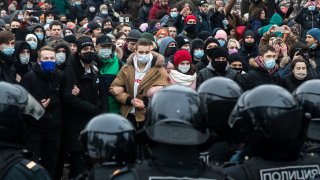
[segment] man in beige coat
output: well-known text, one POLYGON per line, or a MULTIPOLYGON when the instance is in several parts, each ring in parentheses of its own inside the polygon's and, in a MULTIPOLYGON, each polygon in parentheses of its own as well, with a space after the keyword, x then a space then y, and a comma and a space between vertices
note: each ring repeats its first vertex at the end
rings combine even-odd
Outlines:
POLYGON ((165 86, 169 84, 169 77, 166 71, 163 66, 164 62, 164 57, 157 53, 151 51, 151 47, 149 41, 145 39, 140 39, 137 43, 135 48, 135 52, 127 58, 127 64, 122 67, 119 73, 111 85, 110 91, 121 104, 121 114, 128 119, 135 125, 137 129, 140 129, 144 123, 145 117, 145 112, 148 102, 148 98, 150 98, 156 91, 165 86), (116 92, 118 88, 123 89, 121 92, 116 92))

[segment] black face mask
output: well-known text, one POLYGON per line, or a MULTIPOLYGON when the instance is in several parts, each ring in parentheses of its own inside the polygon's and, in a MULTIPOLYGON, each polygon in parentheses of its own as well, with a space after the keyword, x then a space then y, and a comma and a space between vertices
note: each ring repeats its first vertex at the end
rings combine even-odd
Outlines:
POLYGON ((14 35, 15 33, 16 35, 18 28, 12 28, 11 31, 14 35))
POLYGON ((241 74, 243 70, 243 68, 231 68, 233 69, 237 71, 237 72, 241 74))
POLYGON ((189 33, 196 33, 196 24, 186 24, 184 28, 185 31, 189 33))
POLYGON ((212 60, 211 63, 212 66, 217 72, 222 73, 226 72, 227 61, 218 61, 212 60))
POLYGON ((167 54, 169 58, 170 56, 175 54, 177 50, 177 47, 168 47, 167 51, 168 53, 167 54))
POLYGON ((107 29, 103 29, 102 33, 107 34, 111 32, 112 32, 113 29, 111 28, 105 28, 107 29))
POLYGON ((91 52, 85 52, 87 53, 83 53, 81 60, 83 63, 88 64, 92 63, 92 62, 97 60, 98 58, 96 54, 97 53, 91 52))
POLYGON ((250 49, 254 48, 255 44, 254 42, 252 43, 247 43, 245 42, 244 44, 246 48, 250 49))

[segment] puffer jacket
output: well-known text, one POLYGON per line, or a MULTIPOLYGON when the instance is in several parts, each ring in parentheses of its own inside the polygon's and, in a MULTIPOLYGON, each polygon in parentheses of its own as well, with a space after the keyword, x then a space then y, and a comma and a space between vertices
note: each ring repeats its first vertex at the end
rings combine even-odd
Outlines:
POLYGON ((315 11, 310 11, 306 8, 304 8, 300 10, 300 11, 297 15, 294 20, 299 24, 301 25, 302 30, 300 34, 300 38, 304 41, 308 30, 311 30, 309 29, 320 27, 320 12, 318 8, 315 9, 315 11))

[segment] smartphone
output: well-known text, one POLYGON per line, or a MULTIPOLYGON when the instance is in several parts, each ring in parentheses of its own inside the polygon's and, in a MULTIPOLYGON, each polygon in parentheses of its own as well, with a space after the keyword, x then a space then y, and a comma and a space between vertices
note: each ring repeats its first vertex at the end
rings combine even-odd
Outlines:
POLYGON ((284 31, 284 27, 282 27, 276 26, 275 28, 275 32, 279 32, 283 33, 284 31))
POLYGON ((130 18, 129 17, 125 17, 125 21, 126 23, 130 22, 130 18))
POLYGON ((122 23, 124 22, 124 17, 119 17, 119 22, 122 23))

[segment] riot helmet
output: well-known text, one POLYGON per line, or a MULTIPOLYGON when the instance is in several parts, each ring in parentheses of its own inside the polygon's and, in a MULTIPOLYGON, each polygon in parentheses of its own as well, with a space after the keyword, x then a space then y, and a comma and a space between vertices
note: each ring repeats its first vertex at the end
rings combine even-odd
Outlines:
POLYGON ((267 142, 274 143, 272 144, 291 142, 298 141, 301 135, 301 129, 303 122, 303 114, 296 101, 290 93, 282 87, 274 85, 261 85, 241 95, 230 116, 228 122, 230 126, 236 134, 236 136, 240 138, 239 140, 248 144, 267 144, 267 142))
POLYGON ((20 143, 22 136, 22 131, 24 130, 26 117, 22 115, 30 115, 34 119, 38 120, 42 117, 45 112, 43 108, 23 87, 19 85, 15 85, 5 82, 0 82, 0 137, 1 141, 13 142, 20 143))
POLYGON ((171 85, 160 90, 153 96, 146 114, 146 123, 143 130, 146 132, 148 138, 156 142, 161 143, 175 145, 198 145, 202 144, 208 140, 209 135, 207 127, 207 121, 205 116, 206 110, 200 100, 200 96, 195 91, 190 88, 178 85, 171 85))
POLYGON ((242 92, 241 87, 234 81, 228 78, 224 77, 215 77, 211 78, 200 85, 198 92, 204 103, 207 110, 208 126, 221 138, 227 138, 231 135, 230 130, 228 123, 228 119, 230 114, 242 92))
POLYGON ((310 80, 305 82, 298 87, 293 93, 293 95, 297 100, 304 113, 310 113, 311 115, 311 120, 308 127, 306 136, 309 140, 320 141, 320 80, 314 79, 315 80, 310 80))
POLYGON ((135 160, 135 130, 131 123, 126 119, 119 115, 110 113, 106 113, 97 116, 90 120, 86 126, 80 134, 80 141, 83 148, 86 152, 86 154, 90 159, 92 163, 97 163, 109 165, 124 165, 128 163, 133 163, 135 160))

